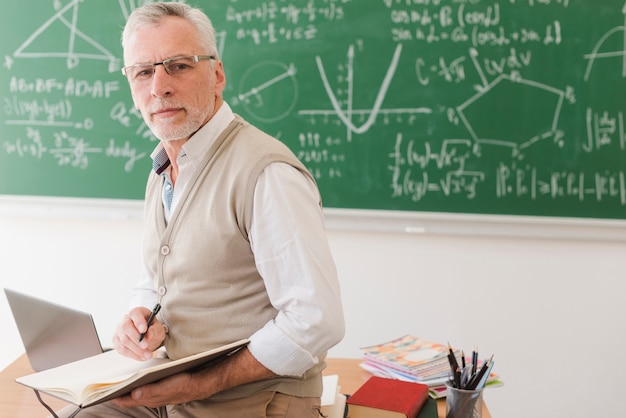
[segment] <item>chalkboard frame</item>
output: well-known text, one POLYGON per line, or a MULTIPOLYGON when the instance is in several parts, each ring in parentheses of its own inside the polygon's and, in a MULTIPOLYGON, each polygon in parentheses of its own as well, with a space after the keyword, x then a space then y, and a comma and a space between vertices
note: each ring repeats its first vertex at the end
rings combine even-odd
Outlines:
MULTIPOLYGON (((418 212, 325 208, 324 212, 327 230, 337 232, 354 232, 408 234, 423 236, 456 236, 498 238, 568 240, 615 242, 626 242, 626 220, 505 215, 461 214, 438 212, 418 212)), ((0 195, 0 216, 24 216, 72 219, 131 221, 143 221, 143 200, 131 200, 91 198, 79 198, 0 195)))

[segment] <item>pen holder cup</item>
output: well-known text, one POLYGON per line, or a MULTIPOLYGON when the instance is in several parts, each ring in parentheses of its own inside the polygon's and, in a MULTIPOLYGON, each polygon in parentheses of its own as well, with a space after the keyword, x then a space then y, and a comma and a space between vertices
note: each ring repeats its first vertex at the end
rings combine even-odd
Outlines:
POLYGON ((483 389, 477 390, 468 390, 458 389, 446 384, 447 388, 446 395, 446 418, 482 418, 483 404, 483 389))

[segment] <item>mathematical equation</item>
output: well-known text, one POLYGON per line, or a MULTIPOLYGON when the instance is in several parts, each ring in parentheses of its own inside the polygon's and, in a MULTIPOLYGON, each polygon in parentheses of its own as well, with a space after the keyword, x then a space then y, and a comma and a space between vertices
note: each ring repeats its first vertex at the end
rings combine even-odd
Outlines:
MULTIPOLYGON (((393 26, 390 33, 391 40, 395 42, 418 41, 429 43, 438 43, 448 41, 454 43, 471 43, 472 47, 487 46, 500 46, 515 43, 524 44, 528 43, 559 44, 562 38, 561 22, 557 20, 550 22, 540 29, 533 27, 523 27, 516 29, 507 29, 499 2, 490 2, 486 4, 479 2, 437 1, 417 7, 411 4, 401 7, 403 2, 384 1, 389 9, 389 18, 393 26)), ((563 3, 563 7, 567 9, 568 3, 563 3)))
MULTIPOLYGON (((54 158, 60 166, 72 167, 87 171, 91 159, 97 156, 124 160, 123 168, 124 172, 132 172, 136 162, 148 154, 134 146, 127 140, 120 144, 111 138, 106 145, 99 140, 92 139, 95 121, 92 117, 78 118, 74 112, 82 107, 74 103, 75 100, 88 99, 94 102, 102 101, 105 106, 108 100, 117 96, 121 90, 119 81, 87 80, 70 77, 66 79, 48 78, 33 78, 12 76, 8 82, 10 95, 3 98, 4 125, 10 126, 23 127, 23 134, 15 137, 1 139, 2 149, 8 157, 41 159, 48 157, 54 158), (70 133, 69 129, 84 132, 81 134, 70 133), (92 145, 95 140, 98 145, 92 145)), ((133 120, 140 120, 140 114, 134 110, 129 112, 123 103, 116 103, 110 113, 110 119, 125 127, 130 127, 133 120)), ((145 125, 134 133, 139 137, 152 139, 151 134, 147 135, 145 125)))
POLYGON ((233 22, 241 25, 236 32, 236 40, 250 39, 257 45, 266 42, 270 44, 287 41, 307 41, 315 39, 320 35, 316 24, 320 21, 335 22, 344 20, 346 18, 343 4, 349 3, 353 0, 311 0, 302 5, 298 5, 291 2, 264 1, 251 8, 236 3, 228 6, 225 15, 226 22, 233 22))
POLYGON ((606 200, 614 200, 621 205, 626 205, 626 172, 621 170, 612 172, 607 170, 602 172, 566 171, 551 172, 540 177, 538 168, 527 166, 522 168, 500 164, 497 171, 497 185, 496 189, 498 198, 514 197, 519 198, 528 198, 534 201, 544 196, 553 200, 564 198, 572 198, 580 202, 590 199, 596 202, 602 202, 606 200))
POLYGON ((82 137, 71 136, 67 131, 54 131, 51 138, 44 139, 40 130, 32 127, 26 127, 25 136, 1 141, 3 148, 7 155, 18 157, 22 159, 31 158, 37 160, 41 160, 48 156, 54 157, 59 166, 68 166, 84 170, 88 170, 91 157, 100 156, 115 159, 122 159, 125 173, 132 172, 136 162, 144 158, 147 154, 130 145, 130 141, 124 141, 122 145, 110 138, 108 144, 104 147, 92 145, 89 141, 82 137))
MULTIPOLYGON (((469 200, 479 198, 481 193, 503 199, 508 197, 523 198, 535 200, 545 196, 551 199, 574 198, 581 202, 590 199, 601 202, 607 199, 616 199, 620 205, 626 205, 626 186, 624 170, 606 170, 588 173, 583 170, 549 171, 527 164, 521 167, 519 163, 508 164, 501 162, 495 168, 493 173, 482 171, 472 171, 465 169, 469 159, 480 157, 480 150, 468 140, 444 140, 440 150, 435 150, 429 142, 425 142, 422 150, 417 149, 417 143, 413 140, 403 142, 402 135, 398 135, 393 152, 389 156, 389 170, 393 173, 392 198, 407 198, 417 202, 433 192, 448 197, 454 195, 461 195, 469 200), (491 174, 496 178, 495 189, 480 189, 480 185, 491 174), (428 170, 433 164, 438 170, 428 170)), ((622 131, 617 147, 624 150, 623 135, 622 131)), ((589 126, 590 132, 601 134, 605 131, 597 131, 594 126, 589 126)), ((605 146, 610 145, 611 141, 605 141, 605 146)))

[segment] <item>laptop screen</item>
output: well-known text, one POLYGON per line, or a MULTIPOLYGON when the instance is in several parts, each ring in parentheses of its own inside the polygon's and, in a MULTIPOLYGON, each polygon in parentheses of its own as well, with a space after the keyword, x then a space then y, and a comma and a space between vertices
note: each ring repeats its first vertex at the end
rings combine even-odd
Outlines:
POLYGON ((4 289, 31 366, 36 371, 40 371, 101 353, 103 350, 91 315, 87 313, 8 289, 4 289))

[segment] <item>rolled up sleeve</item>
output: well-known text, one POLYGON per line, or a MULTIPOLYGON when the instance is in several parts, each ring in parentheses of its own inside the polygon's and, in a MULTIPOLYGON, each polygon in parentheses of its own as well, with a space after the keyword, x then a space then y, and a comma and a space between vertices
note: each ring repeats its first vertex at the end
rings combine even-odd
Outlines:
POLYGON ((278 311, 278 315, 250 337, 249 350, 258 361, 276 374, 298 376, 319 362, 319 357, 343 338, 345 331, 344 318, 338 277, 326 235, 323 212, 319 204, 319 194, 315 184, 295 168, 283 163, 274 163, 267 167, 260 177, 256 187, 252 223, 249 236, 257 268, 264 280, 271 303, 278 311))

